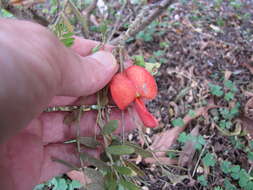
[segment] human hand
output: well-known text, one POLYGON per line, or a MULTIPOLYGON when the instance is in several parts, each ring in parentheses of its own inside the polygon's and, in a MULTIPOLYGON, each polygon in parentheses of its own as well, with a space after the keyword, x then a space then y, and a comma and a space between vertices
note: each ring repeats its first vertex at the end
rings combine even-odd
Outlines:
MULTIPOLYGON (((76 101, 78 96, 88 96, 83 103, 94 103, 95 99, 91 95, 106 85, 117 71, 118 67, 114 58, 110 53, 104 51, 88 56, 92 49, 97 43, 90 41, 77 38, 73 47, 76 52, 84 57, 77 56, 72 52, 60 44, 42 28, 35 26, 35 30, 30 23, 25 22, 21 28, 24 30, 30 30, 22 37, 34 44, 30 47, 24 40, 22 47, 27 51, 16 51, 16 47, 7 47, 13 49, 7 53, 20 58, 8 64, 16 64, 15 61, 19 62, 19 70, 11 70, 8 74, 18 81, 15 77, 21 72, 30 73, 27 75, 22 75, 19 79, 25 79, 29 84, 21 83, 24 81, 13 83, 8 82, 3 83, 3 87, 7 84, 13 88, 10 89, 25 89, 22 93, 24 100, 14 96, 16 102, 22 107, 22 111, 12 111, 11 108, 15 109, 15 104, 12 104, 12 96, 6 98, 7 91, 0 92, 1 102, 9 102, 8 107, 1 103, 1 110, 4 107, 8 110, 0 117, 1 121, 8 120, 3 126, 3 133, 11 137, 4 143, 0 145, 0 186, 6 190, 26 190, 31 189, 37 184, 54 176, 62 173, 68 170, 65 166, 52 161, 51 156, 56 157, 70 162, 74 164, 79 164, 79 160, 75 151, 75 146, 61 143, 75 137, 75 128, 63 124, 63 120, 65 113, 43 113, 39 115, 52 99, 51 105, 62 105, 71 104, 76 101), (53 48, 47 44, 42 43, 50 37, 54 41, 53 48), (39 33, 42 41, 39 41, 36 36, 33 36, 35 31, 39 33), (55 59, 47 54, 49 53, 57 57, 61 56, 64 57, 55 59), (27 122, 31 123, 26 128, 21 129, 27 122), (56 97, 52 100, 55 95, 63 95, 66 97, 56 97), (43 82, 37 80, 36 76, 41 80, 47 80, 43 82), (48 69, 48 64, 53 71, 48 69), (30 55, 37 55, 31 58, 30 55), (48 61, 41 62, 41 59, 48 61), (33 40, 37 40, 35 45, 33 40), (36 80, 34 84, 32 79, 36 80), (11 126, 12 130, 7 128, 11 126), (31 54, 27 57, 28 52, 31 54), (16 124, 20 123, 21 127, 16 124)), ((96 115, 93 111, 85 113, 80 122, 82 136, 93 136, 96 128, 96 115)), ((133 118, 126 114, 125 122, 126 128, 134 127, 133 118)), ((119 119, 119 110, 112 113, 112 119, 119 119)), ((8 32, 13 32, 12 37, 16 37, 15 31, 6 26, 8 32)), ((90 154, 97 155, 98 151, 89 150, 90 154)), ((6 55, 1 54, 0 58, 6 61, 6 55)), ((6 45, 1 49, 0 45, 1 52, 6 51, 6 45)), ((7 38, 7 42, 3 43, 11 46, 7 38)), ((2 33, 0 31, 0 40, 5 41, 1 37, 2 33)), ((107 51, 111 48, 107 46, 107 51)), ((7 68, 3 67, 2 71, 7 68)), ((16 30, 20 28, 16 26, 16 30)))

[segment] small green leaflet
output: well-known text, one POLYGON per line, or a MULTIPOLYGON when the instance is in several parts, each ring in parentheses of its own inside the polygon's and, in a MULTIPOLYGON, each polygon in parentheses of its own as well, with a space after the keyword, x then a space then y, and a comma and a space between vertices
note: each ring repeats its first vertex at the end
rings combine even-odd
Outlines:
POLYGON ((72 46, 74 42, 74 38, 70 37, 71 38, 64 38, 60 40, 66 47, 71 47, 72 46))
POLYGON ((144 150, 143 148, 136 144, 128 142, 125 142, 125 144, 135 149, 135 153, 141 155, 141 156, 146 158, 147 157, 152 157, 153 156, 151 152, 147 150, 144 150))
POLYGON ((93 137, 79 137, 78 139, 80 143, 81 144, 87 147, 92 148, 97 148, 97 146, 101 145, 100 142, 99 142, 93 137))
POLYGON ((119 173, 123 175, 132 176, 136 176, 137 175, 133 170, 128 167, 122 166, 113 166, 115 170, 119 173))
POLYGON ((212 166, 212 168, 215 164, 216 162, 214 155, 213 155, 209 153, 207 153, 202 159, 203 162, 205 166, 210 167, 208 166, 212 166))
POLYGON ((135 152, 135 149, 129 146, 125 145, 114 145, 110 146, 106 148, 106 152, 107 152, 113 155, 127 155, 131 154, 135 152))
POLYGON ((179 118, 172 120, 172 125, 175 127, 183 127, 184 126, 184 122, 182 118, 179 118))
POLYGON ((142 55, 135 55, 137 56, 133 56, 134 62, 134 64, 142 67, 145 67, 145 63, 144 58, 142 55))
POLYGON ((142 171, 144 170, 142 170, 135 164, 129 161, 125 160, 124 162, 126 166, 130 168, 139 176, 145 176, 145 173, 142 171))
POLYGON ((113 133, 118 127, 118 120, 112 120, 110 121, 103 127, 102 132, 103 135, 109 135, 113 133))
POLYGON ((208 184, 208 183, 205 176, 203 175, 201 175, 197 177, 198 182, 203 186, 207 186, 208 184))
POLYGON ((224 93, 221 86, 212 84, 213 83, 210 83, 208 84, 210 89, 211 93, 212 94, 216 96, 221 97, 224 93))

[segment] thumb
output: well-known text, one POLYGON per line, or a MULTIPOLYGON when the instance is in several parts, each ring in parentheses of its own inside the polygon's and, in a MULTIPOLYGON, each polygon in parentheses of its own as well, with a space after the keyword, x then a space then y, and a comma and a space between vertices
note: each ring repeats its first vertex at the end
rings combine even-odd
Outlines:
POLYGON ((85 96, 90 95, 96 92, 104 87, 111 79, 118 69, 118 65, 115 58, 110 52, 103 51, 99 51, 91 55, 84 57, 80 57, 80 64, 75 62, 66 64, 62 71, 62 77, 61 82, 60 89, 57 95, 66 96, 85 96))

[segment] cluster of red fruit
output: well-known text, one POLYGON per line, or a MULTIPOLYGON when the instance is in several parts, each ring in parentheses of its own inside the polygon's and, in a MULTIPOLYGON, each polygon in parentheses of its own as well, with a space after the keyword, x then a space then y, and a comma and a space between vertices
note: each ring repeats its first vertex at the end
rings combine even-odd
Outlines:
POLYGON ((145 99, 154 99, 157 94, 157 86, 155 80, 151 74, 144 68, 136 65, 132 65, 122 72, 115 75, 112 80, 110 84, 110 91, 113 99, 117 106, 123 111, 130 103, 134 102, 134 106, 140 118, 145 126, 153 128, 158 126, 158 122, 154 116, 147 110, 143 101, 145 99))

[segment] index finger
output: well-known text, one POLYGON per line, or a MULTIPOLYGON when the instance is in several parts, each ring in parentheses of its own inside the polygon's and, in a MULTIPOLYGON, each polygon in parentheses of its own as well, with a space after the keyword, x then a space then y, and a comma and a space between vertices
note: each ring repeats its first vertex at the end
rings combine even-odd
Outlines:
MULTIPOLYGON (((92 41, 94 40, 89 40, 76 36, 74 36, 74 43, 71 48, 78 54, 82 56, 86 56, 92 54, 92 49, 99 45, 102 42, 92 41)), ((113 50, 114 46, 110 45, 105 45, 103 48, 104 51, 108 51, 111 52, 113 50)))

